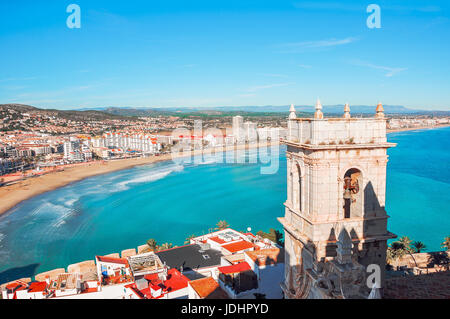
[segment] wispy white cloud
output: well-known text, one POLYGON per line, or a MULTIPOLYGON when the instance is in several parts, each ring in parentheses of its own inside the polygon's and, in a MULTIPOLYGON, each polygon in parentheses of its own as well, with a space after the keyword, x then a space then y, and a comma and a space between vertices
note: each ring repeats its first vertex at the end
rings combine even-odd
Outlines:
POLYGON ((8 78, 0 79, 0 82, 12 82, 29 81, 38 79, 38 77, 23 77, 21 78, 8 78))
POLYGON ((303 68, 307 69, 312 68, 312 66, 303 64, 298 64, 297 66, 301 68, 303 68))
POLYGON ((310 41, 293 43, 289 43, 285 44, 285 46, 294 47, 317 48, 324 47, 329 47, 343 45, 348 44, 354 42, 358 40, 358 38, 354 37, 346 37, 348 38, 340 39, 330 39, 326 40, 310 41))
POLYGON ((27 86, 17 85, 8 85, 0 87, 2 89, 9 91, 14 91, 21 90, 27 88, 27 86))
POLYGON ((243 97, 245 98, 250 97, 254 97, 257 95, 253 93, 249 93, 247 94, 239 94, 238 97, 243 97))
POLYGON ((30 98, 34 100, 55 100, 68 95, 69 94, 76 94, 90 90, 94 88, 98 87, 98 85, 81 85, 79 86, 75 86, 63 88, 57 90, 32 92, 30 91, 23 93, 18 94, 13 98, 21 100, 29 100, 30 98))
POLYGON ((267 74, 268 73, 262 75, 268 77, 282 78, 286 78, 289 76, 282 74, 269 74, 271 73, 267 74))
POLYGON ((359 38, 355 37, 346 37, 348 38, 338 39, 333 38, 324 40, 311 41, 295 42, 281 44, 278 46, 284 49, 280 53, 291 53, 302 52, 306 50, 315 49, 319 49, 330 48, 350 44, 359 40, 359 38))
POLYGON ((277 87, 283 87, 288 86, 294 84, 292 83, 275 83, 271 84, 255 86, 250 87, 243 91, 250 93, 253 93, 259 91, 267 89, 269 89, 277 87))
POLYGON ((313 2, 311 1, 303 2, 305 1, 301 2, 295 2, 294 1, 293 6, 298 9, 313 10, 331 10, 335 11, 339 10, 340 11, 352 11, 363 10, 365 6, 361 5, 347 4, 336 2, 327 2, 317 1, 313 2))
POLYGON ((392 67, 377 65, 370 63, 359 61, 354 61, 350 63, 359 66, 366 67, 379 70, 382 70, 386 72, 385 75, 387 77, 392 77, 397 74, 403 71, 405 71, 409 68, 396 67, 392 67))
POLYGON ((386 5, 381 7, 381 9, 396 11, 409 12, 433 13, 440 12, 441 8, 440 7, 435 5, 421 6, 415 6, 395 5, 386 5))
MULTIPOLYGON (((370 2, 366 4, 346 4, 342 2, 338 2, 306 1, 307 2, 301 1, 303 2, 294 2, 293 4, 294 8, 305 10, 336 11, 356 11, 360 12, 365 10, 367 6, 370 2)), ((442 11, 441 7, 436 5, 412 6, 414 5, 391 5, 387 4, 381 6, 382 11, 383 10, 409 12, 408 13, 414 12, 433 13, 442 11)))

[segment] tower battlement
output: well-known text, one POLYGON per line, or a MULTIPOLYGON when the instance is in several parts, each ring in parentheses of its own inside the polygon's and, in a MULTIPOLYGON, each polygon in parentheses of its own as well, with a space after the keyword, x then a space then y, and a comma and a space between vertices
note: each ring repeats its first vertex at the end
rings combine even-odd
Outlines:
POLYGON ((303 144, 318 145, 335 145, 387 143, 386 130, 386 120, 382 119, 368 118, 355 118, 351 119, 339 118, 311 119, 303 119, 298 118, 289 120, 287 142, 303 144))
MULTIPOLYGON (((368 265, 375 264, 380 266, 383 286, 386 257, 387 240, 396 236, 387 230, 388 215, 385 209, 386 181, 386 169, 388 161, 387 149, 397 144, 387 142, 386 121, 381 103, 377 105, 375 117, 369 118, 351 118, 349 105, 345 104, 343 118, 324 118, 321 102, 317 100, 314 118, 297 118, 294 106, 291 106, 288 121, 288 133, 285 141, 287 162, 287 198, 285 204, 285 216, 279 219, 285 230, 286 273, 285 282, 286 291, 302 291, 306 284, 298 286, 291 281, 302 274, 313 272, 330 262, 348 264, 350 260, 364 270, 368 265), (346 250, 338 242, 338 237, 347 239, 346 250), (347 255, 343 256, 345 250, 347 255)), ((309 297, 315 298, 323 295, 319 288, 309 291, 309 297)))
POLYGON ((310 145, 329 145, 380 144, 387 143, 386 130, 386 120, 384 117, 382 105, 378 103, 377 112, 374 118, 351 118, 349 105, 347 103, 344 109, 344 116, 341 118, 324 118, 321 109, 320 100, 316 105, 316 112, 313 118, 297 118, 295 115, 295 109, 291 106, 288 124, 288 132, 286 142, 310 145))

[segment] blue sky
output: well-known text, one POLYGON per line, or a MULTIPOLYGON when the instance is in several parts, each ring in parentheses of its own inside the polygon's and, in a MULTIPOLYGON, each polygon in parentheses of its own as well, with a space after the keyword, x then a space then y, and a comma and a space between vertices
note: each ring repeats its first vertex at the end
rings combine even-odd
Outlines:
POLYGON ((22 103, 47 108, 71 108, 117 106, 152 107, 274 105, 312 105, 319 96, 324 105, 349 103, 355 105, 374 105, 379 101, 392 105, 403 105, 413 108, 450 110, 450 4, 447 0, 331 1, 248 1, 244 0, 208 1, 133 0, 127 1, 96 0, 0 1, 0 103, 22 103), (366 24, 367 16, 366 8, 371 2, 381 6, 381 29, 369 29, 366 24), (71 2, 81 6, 81 29, 68 29, 66 8, 71 2))

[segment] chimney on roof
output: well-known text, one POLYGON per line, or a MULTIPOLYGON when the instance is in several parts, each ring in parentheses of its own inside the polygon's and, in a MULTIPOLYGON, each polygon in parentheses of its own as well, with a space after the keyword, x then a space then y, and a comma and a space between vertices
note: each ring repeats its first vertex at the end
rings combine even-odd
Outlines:
POLYGON ((319 99, 317 99, 316 105, 315 110, 316 108, 316 111, 314 115, 314 118, 317 119, 323 119, 323 116, 322 107, 321 103, 319 99))

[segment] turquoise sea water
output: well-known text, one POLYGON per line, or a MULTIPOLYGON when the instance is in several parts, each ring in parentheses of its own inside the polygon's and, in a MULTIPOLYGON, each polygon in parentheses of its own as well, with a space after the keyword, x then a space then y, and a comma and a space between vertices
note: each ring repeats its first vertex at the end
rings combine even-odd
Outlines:
MULTIPOLYGON (((170 162, 143 166, 87 179, 25 201, 0 218, 0 283, 90 259, 97 255, 108 254, 144 244, 148 238, 154 238, 160 243, 169 242, 182 246, 186 237, 192 234, 200 235, 216 225, 217 221, 225 219, 237 230, 244 230, 251 227, 254 232, 271 228, 281 229, 275 217, 284 216, 283 203, 286 196, 286 173, 285 148, 281 146, 278 173, 271 175, 261 175, 260 168, 269 164, 215 164, 207 163, 182 165, 170 162)), ((437 250, 444 236, 450 235, 450 172, 449 168, 450 148, 450 128, 415 132, 390 133, 389 141, 399 143, 398 147, 389 151, 387 209, 390 216, 389 228, 392 232, 425 242, 430 249, 437 250)))
POLYGON ((429 251, 441 250, 440 245, 445 237, 450 235, 450 127, 437 129, 418 131, 409 131, 388 134, 388 141, 398 143, 398 147, 388 150, 389 157, 387 180, 386 209, 391 217, 388 222, 389 230, 400 237, 404 235, 409 237, 414 241, 423 241, 427 246, 429 251))

